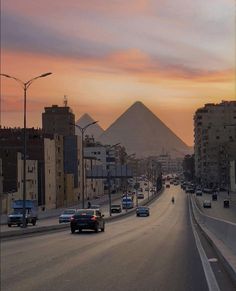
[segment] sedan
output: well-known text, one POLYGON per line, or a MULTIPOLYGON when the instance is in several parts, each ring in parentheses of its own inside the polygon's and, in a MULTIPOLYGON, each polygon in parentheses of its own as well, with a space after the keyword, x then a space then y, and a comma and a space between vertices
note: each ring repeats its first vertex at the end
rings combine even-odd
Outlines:
POLYGON ((137 195, 137 199, 144 199, 144 194, 142 193, 138 193, 137 195))
POLYGON ((204 200, 203 205, 204 208, 211 208, 211 201, 209 200, 204 200))
POLYGON ((115 205, 111 205, 111 213, 120 213, 122 210, 121 205, 119 204, 115 205))
POLYGON ((67 209, 65 210, 64 210, 62 214, 59 217, 59 223, 66 223, 70 222, 71 217, 75 214, 76 210, 77 209, 67 209))
POLYGON ((136 211, 136 215, 137 217, 142 216, 149 216, 150 214, 149 208, 145 206, 139 206, 141 207, 137 207, 136 211))
POLYGON ((100 211, 96 209, 80 209, 76 211, 76 212, 71 218, 70 226, 71 228, 71 233, 74 234, 77 229, 80 233, 84 229, 90 229, 96 231, 94 232, 98 232, 100 229, 103 233, 105 229, 105 224, 104 215, 102 215, 100 211))

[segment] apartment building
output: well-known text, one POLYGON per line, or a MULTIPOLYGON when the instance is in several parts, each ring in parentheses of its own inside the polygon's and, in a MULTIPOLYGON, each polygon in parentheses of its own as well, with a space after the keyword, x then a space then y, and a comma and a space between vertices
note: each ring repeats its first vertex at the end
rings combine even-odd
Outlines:
POLYGON ((197 181, 202 184, 212 187, 217 186, 224 186, 229 188, 229 177, 230 161, 235 160, 236 154, 236 101, 222 101, 221 103, 217 104, 210 103, 199 109, 195 112, 194 119, 194 142, 195 164, 195 173, 197 181))

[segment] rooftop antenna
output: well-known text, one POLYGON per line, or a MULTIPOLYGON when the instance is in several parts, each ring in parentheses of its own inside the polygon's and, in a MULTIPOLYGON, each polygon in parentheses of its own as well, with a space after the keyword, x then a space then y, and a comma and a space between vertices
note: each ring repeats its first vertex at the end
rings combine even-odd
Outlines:
POLYGON ((68 104, 68 100, 66 95, 64 95, 64 101, 63 102, 65 107, 67 107, 68 104))

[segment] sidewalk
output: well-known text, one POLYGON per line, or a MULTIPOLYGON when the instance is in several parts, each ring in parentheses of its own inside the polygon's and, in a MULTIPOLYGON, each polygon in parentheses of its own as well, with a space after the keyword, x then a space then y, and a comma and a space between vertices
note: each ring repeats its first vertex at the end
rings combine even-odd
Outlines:
POLYGON ((195 196, 196 198, 196 202, 201 211, 205 214, 216 218, 225 220, 231 222, 236 223, 236 193, 231 192, 229 196, 227 192, 219 192, 217 201, 212 201, 212 195, 203 193, 203 195, 201 196, 195 196), (211 208, 203 208, 203 201, 205 200, 210 200, 211 202, 211 208), (223 207, 223 203, 224 199, 229 199, 230 203, 230 207, 229 208, 225 208, 223 207))

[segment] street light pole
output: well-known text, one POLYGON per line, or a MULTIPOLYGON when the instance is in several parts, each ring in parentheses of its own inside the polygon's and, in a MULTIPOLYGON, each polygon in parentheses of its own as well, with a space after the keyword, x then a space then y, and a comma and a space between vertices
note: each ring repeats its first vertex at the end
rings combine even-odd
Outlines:
POLYGON ((88 127, 97 123, 99 122, 97 121, 93 121, 95 122, 90 123, 83 127, 80 126, 76 124, 72 123, 69 123, 72 125, 76 127, 80 130, 81 134, 82 141, 81 142, 82 162, 81 160, 82 174, 81 184, 82 192, 82 206, 83 210, 85 208, 85 204, 84 189, 84 181, 85 177, 84 172, 84 134, 88 127))
POLYGON ((13 79, 19 83, 23 89, 24 91, 24 128, 23 132, 24 140, 24 147, 23 154, 24 152, 23 161, 23 196, 22 223, 22 227, 24 228, 27 226, 26 221, 26 159, 27 147, 26 128, 26 106, 27 90, 33 82, 34 81, 37 79, 42 78, 48 76, 52 74, 53 73, 49 72, 40 75, 31 79, 26 82, 24 82, 21 80, 15 77, 5 74, 0 74, 2 76, 8 78, 13 79))
MULTIPOLYGON (((112 216, 111 209, 111 196, 110 181, 110 166, 108 169, 107 176, 108 190, 109 206, 109 216, 112 216)), ((110 150, 115 147, 119 145, 120 145, 120 143, 116 143, 118 144, 115 144, 111 146, 108 147, 108 157, 110 157, 110 150)))

